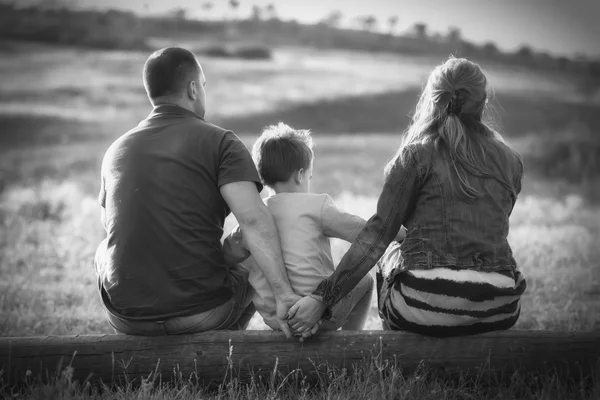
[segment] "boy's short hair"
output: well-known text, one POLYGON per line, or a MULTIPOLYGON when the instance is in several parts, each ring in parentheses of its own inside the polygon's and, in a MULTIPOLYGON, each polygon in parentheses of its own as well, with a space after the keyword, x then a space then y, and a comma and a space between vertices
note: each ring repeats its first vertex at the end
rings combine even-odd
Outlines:
POLYGON ((284 182, 288 181, 294 172, 300 169, 309 169, 314 156, 313 149, 313 142, 309 130, 296 130, 281 122, 277 125, 267 126, 253 146, 252 153, 257 166, 258 171, 265 185, 271 186, 279 182, 284 182))

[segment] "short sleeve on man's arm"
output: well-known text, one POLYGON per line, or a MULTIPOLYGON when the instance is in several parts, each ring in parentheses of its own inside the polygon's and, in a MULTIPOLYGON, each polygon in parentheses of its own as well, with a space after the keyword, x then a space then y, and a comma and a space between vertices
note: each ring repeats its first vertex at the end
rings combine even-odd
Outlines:
POLYGON ((240 139, 232 132, 226 132, 221 143, 219 151, 218 182, 219 187, 229 183, 244 181, 250 181, 256 183, 258 191, 262 191, 263 186, 249 151, 240 139))

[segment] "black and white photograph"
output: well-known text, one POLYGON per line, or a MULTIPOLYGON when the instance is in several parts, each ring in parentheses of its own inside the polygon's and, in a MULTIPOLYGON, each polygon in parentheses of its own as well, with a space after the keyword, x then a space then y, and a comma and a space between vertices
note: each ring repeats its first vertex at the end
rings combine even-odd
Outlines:
POLYGON ((0 397, 8 399, 137 400, 314 399, 486 399, 600 400, 600 0, 0 0, 0 397))

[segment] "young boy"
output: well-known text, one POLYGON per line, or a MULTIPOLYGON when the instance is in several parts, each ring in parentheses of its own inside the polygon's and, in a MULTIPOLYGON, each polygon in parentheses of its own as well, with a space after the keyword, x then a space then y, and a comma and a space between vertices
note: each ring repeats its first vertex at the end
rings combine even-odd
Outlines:
MULTIPOLYGON (((329 237, 335 237, 352 243, 366 223, 362 218, 339 210, 327 194, 309 194, 314 154, 312 139, 308 130, 295 130, 282 123, 266 128, 253 147, 253 153, 261 179, 275 194, 264 200, 273 215, 279 234, 285 264, 291 285, 297 294, 305 296, 313 292, 321 281, 334 273, 329 237)), ((238 225, 224 241, 225 260, 230 264, 240 263, 250 270, 249 281, 255 291, 253 302, 267 325, 273 329, 280 329, 275 316, 275 299, 269 285, 247 250, 238 225)), ((361 330, 366 320, 371 303, 373 288, 373 278, 367 274, 351 292, 331 308, 331 318, 323 323, 319 329, 361 330)))

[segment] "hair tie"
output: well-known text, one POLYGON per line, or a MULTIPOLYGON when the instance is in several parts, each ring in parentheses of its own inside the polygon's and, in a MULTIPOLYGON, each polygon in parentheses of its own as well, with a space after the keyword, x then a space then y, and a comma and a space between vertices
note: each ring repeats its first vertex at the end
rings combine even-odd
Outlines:
POLYGON ((461 113, 462 105, 463 102, 460 98, 460 89, 455 89, 448 104, 447 108, 447 112, 448 116, 452 115, 456 115, 457 116, 461 113))

